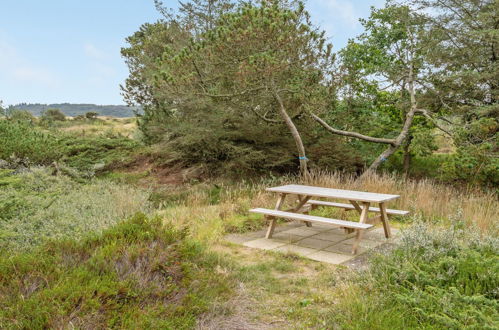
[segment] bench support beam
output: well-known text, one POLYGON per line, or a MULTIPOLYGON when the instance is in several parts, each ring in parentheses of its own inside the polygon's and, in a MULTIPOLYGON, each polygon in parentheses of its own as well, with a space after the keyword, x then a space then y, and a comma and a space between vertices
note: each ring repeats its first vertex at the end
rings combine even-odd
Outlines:
MULTIPOLYGON (((293 209, 293 212, 298 212, 311 198, 311 196, 302 196, 298 195, 299 204, 293 209)), ((307 221, 304 221, 307 227, 312 227, 312 223, 307 221)), ((308 214, 308 212, 304 212, 304 214, 308 214)))

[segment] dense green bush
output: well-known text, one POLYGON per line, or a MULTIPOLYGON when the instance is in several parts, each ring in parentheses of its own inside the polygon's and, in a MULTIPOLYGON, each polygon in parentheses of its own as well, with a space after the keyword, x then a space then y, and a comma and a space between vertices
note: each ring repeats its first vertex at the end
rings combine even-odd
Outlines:
POLYGON ((59 109, 51 108, 52 109, 48 109, 43 112, 41 117, 42 121, 50 122, 57 121, 65 121, 66 119, 66 117, 64 113, 59 109))
POLYGON ((24 121, 0 120, 0 158, 5 160, 13 156, 17 158, 26 159, 35 164, 46 165, 62 157, 61 142, 59 138, 52 134, 43 132, 35 127, 34 125, 24 121))
POLYGON ((188 240, 184 231, 179 231, 170 226, 164 226, 161 219, 138 215, 98 235, 88 236, 80 241, 73 240, 52 242, 29 253, 3 255, 0 261, 0 328, 21 328, 28 329, 61 328, 100 329, 110 328, 147 329, 186 329, 195 327, 197 316, 207 310, 214 299, 228 297, 230 282, 226 276, 216 271, 220 258, 206 253, 201 246, 188 240))
POLYGON ((79 170, 90 171, 102 170, 107 166, 114 165, 128 159, 138 146, 137 142, 124 137, 116 137, 110 138, 97 136, 79 137, 57 132, 46 132, 35 126, 25 122, 6 120, 0 120, 0 159, 6 160, 13 157, 21 159, 30 165, 49 165, 55 161, 64 163, 79 170))
POLYGON ((89 111, 91 112, 86 112, 85 114, 85 118, 88 119, 96 119, 99 114, 97 112, 89 111))
POLYGON ((7 117, 9 120, 17 122, 34 123, 36 122, 36 118, 28 111, 24 110, 20 110, 14 109, 16 110, 11 110, 7 112, 7 117))

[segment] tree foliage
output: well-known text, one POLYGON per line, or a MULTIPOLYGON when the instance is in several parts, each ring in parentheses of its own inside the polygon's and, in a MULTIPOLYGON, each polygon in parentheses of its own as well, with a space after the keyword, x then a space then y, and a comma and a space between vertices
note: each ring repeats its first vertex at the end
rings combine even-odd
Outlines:
MULTIPOLYGON (((128 64, 132 64, 131 79, 126 84, 136 83, 142 90, 136 93, 131 89, 126 90, 126 96, 131 100, 148 102, 141 128, 151 140, 160 139, 166 142, 168 150, 178 158, 193 163, 215 164, 222 162, 233 168, 252 170, 265 170, 294 171, 299 160, 302 170, 306 167, 305 146, 326 143, 324 137, 305 115, 312 109, 328 107, 334 98, 330 98, 332 86, 331 81, 334 57, 323 33, 313 27, 302 3, 293 1, 262 1, 257 4, 243 4, 224 14, 216 21, 215 27, 195 36, 187 32, 178 19, 142 27, 157 37, 158 47, 162 43, 162 53, 148 53, 147 58, 139 61, 144 66, 133 66, 134 55, 155 48, 146 44, 153 38, 143 38, 140 42, 130 39, 134 44, 123 51, 125 56, 132 56, 128 64), (168 34, 174 37, 159 39, 168 34), (132 54, 133 47, 137 52, 132 54)), ((358 158, 354 153, 342 167, 346 168, 358 163, 358 158)), ((324 148, 333 151, 342 149, 341 145, 333 144, 324 148)), ((340 157, 329 154, 329 158, 340 157)))

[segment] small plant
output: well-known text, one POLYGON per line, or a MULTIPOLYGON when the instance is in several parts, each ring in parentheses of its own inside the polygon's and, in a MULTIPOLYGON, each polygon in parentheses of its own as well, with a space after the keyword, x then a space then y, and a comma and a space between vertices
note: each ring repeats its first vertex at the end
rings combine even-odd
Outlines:
MULTIPOLYGON (((387 255, 377 257, 373 262, 370 274, 363 273, 361 277, 354 279, 359 282, 361 291, 370 293, 362 297, 348 297, 349 301, 344 301, 344 306, 353 314, 362 305, 366 311, 357 326, 361 328, 365 327, 378 328, 444 328, 448 329, 479 328, 496 328, 499 314, 499 241, 496 237, 482 236, 470 228, 463 230, 459 226, 448 229, 431 228, 423 222, 417 222, 412 228, 404 232, 400 246, 387 255), (386 318, 378 317, 382 310, 386 318)), ((353 315, 350 315, 351 319, 360 319, 353 315)), ((347 323, 347 319, 340 321, 347 323)))

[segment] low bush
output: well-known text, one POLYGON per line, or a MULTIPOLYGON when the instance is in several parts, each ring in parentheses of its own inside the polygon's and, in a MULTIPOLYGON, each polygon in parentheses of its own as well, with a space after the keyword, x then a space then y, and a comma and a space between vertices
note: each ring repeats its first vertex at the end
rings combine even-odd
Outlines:
POLYGON ((360 292, 349 297, 345 296, 342 305, 347 312, 340 321, 348 328, 400 329, 415 328, 456 329, 472 328, 489 329, 497 328, 499 320, 499 239, 490 237, 482 236, 474 232, 470 233, 459 228, 463 223, 450 229, 434 229, 423 223, 418 223, 403 234, 401 244, 391 253, 374 260, 370 273, 356 279, 361 281, 360 292))
POLYGON ((13 157, 25 160, 28 165, 49 165, 55 161, 64 163, 79 170, 91 171, 101 170, 110 165, 128 160, 139 144, 135 141, 124 137, 116 137, 110 138, 98 136, 78 137, 69 134, 48 132, 26 122, 1 120, 0 125, 0 159, 6 160, 13 157))
POLYGON ((66 117, 64 113, 59 109, 48 109, 43 112, 41 117, 42 121, 50 122, 57 121, 65 121, 66 119, 66 117))
POLYGON ((137 212, 150 210, 149 193, 133 187, 100 180, 93 180, 85 184, 80 184, 65 176, 53 176, 50 169, 39 168, 27 173, 13 175, 11 171, 3 170, 0 175, 0 248, 11 249, 27 249, 40 244, 47 239, 58 238, 78 238, 89 232, 98 232, 137 212))
POLYGON ((6 160, 13 156, 22 159, 26 159, 35 164, 46 165, 62 157, 61 142, 59 138, 52 134, 44 132, 34 127, 31 123, 24 121, 0 120, 0 159, 6 160))
POLYGON ((116 328, 145 329, 149 328, 174 329, 186 329, 195 327, 197 316, 206 311, 215 299, 227 299, 231 288, 228 276, 216 271, 221 259, 204 251, 203 247, 186 238, 186 232, 177 230, 170 226, 165 226, 159 218, 148 218, 140 214, 98 235, 88 236, 80 241, 71 240, 52 242, 29 253, 16 254, 0 259, 0 328, 40 329, 45 328, 74 328, 93 329, 116 328))

